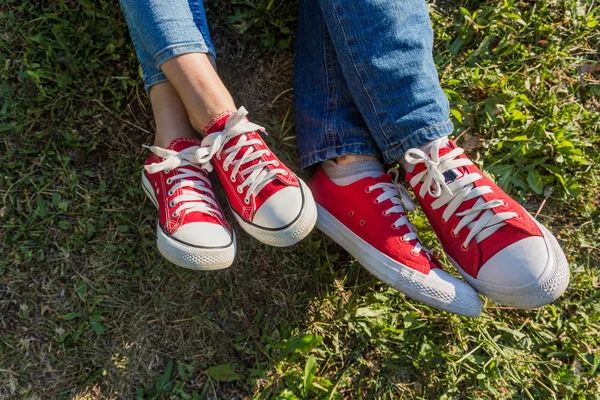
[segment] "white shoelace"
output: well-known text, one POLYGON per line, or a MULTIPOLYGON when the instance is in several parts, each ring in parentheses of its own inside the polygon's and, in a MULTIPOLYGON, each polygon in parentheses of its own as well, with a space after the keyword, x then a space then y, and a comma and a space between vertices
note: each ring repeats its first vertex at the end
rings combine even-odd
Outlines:
POLYGON ((240 172, 244 179, 237 188, 238 193, 242 193, 245 187, 249 187, 243 201, 248 205, 251 194, 257 194, 280 174, 287 175, 286 169, 278 168, 271 169, 265 168, 269 165, 279 166, 278 160, 264 161, 260 159, 264 155, 270 155, 270 150, 257 150, 252 146, 263 144, 260 139, 248 139, 247 133, 258 131, 264 132, 266 128, 248 121, 245 117, 248 113, 244 107, 240 107, 237 112, 228 118, 222 131, 212 133, 203 139, 202 146, 196 152, 197 159, 202 163, 208 163, 215 154, 219 161, 221 151, 226 157, 223 164, 224 171, 229 171, 229 167, 233 165, 230 175, 230 180, 236 183, 236 174, 240 172), (227 142, 239 136, 241 136, 236 144, 228 149, 223 150, 227 142), (253 161, 259 159, 257 163, 246 168, 242 169, 242 165, 253 161), (243 148, 247 148, 242 156, 236 160, 237 155, 243 148))
POLYGON ((167 179, 167 184, 176 183, 168 192, 169 198, 179 189, 184 188, 178 196, 171 200, 169 206, 172 207, 179 205, 172 214, 172 217, 177 217, 181 211, 186 210, 193 212, 201 212, 210 214, 216 216, 223 217, 217 203, 212 196, 213 194, 208 177, 204 173, 187 168, 185 166, 192 166, 200 168, 209 173, 212 169, 211 163, 201 163, 196 157, 196 153, 200 146, 192 146, 179 152, 162 148, 157 146, 142 146, 149 149, 164 160, 159 163, 154 163, 144 167, 151 175, 164 170, 167 174, 172 170, 177 168, 179 173, 167 179), (196 189, 191 190, 185 188, 196 189))
POLYGON ((383 214, 388 215, 395 213, 404 214, 391 225, 396 229, 401 226, 405 226, 409 229, 409 233, 404 234, 401 239, 406 242, 417 240, 416 244, 411 251, 414 255, 418 255, 422 251, 430 258, 428 250, 421 245, 419 238, 416 232, 416 228, 408 219, 406 215, 406 211, 411 211, 415 210, 415 206, 408 191, 399 182, 399 171, 393 168, 387 171, 395 177, 392 183, 382 182, 376 184, 368 187, 367 190, 370 192, 377 189, 382 189, 383 193, 376 198, 376 202, 380 203, 389 199, 394 205, 386 210, 383 214))
POLYGON ((488 186, 475 187, 473 183, 484 177, 478 173, 464 173, 462 177, 458 178, 452 182, 446 184, 444 172, 473 164, 469 159, 456 159, 465 151, 461 148, 457 148, 440 157, 438 152, 443 144, 443 139, 439 139, 432 143, 430 152, 431 157, 419 149, 411 149, 406 152, 405 159, 408 163, 415 165, 421 163, 425 163, 426 169, 414 176, 410 181, 410 186, 414 187, 420 182, 424 182, 418 194, 423 197, 428 193, 437 200, 432 201, 432 209, 438 209, 447 206, 442 215, 443 222, 447 222, 454 213, 460 218, 460 222, 452 232, 456 236, 466 226, 470 231, 462 245, 465 249, 474 237, 478 244, 505 225, 505 221, 518 216, 516 212, 501 212, 496 214, 492 209, 504 205, 504 200, 491 200, 486 202, 481 196, 494 191, 488 186), (463 203, 476 198, 478 198, 473 207, 461 212, 456 212, 463 203))

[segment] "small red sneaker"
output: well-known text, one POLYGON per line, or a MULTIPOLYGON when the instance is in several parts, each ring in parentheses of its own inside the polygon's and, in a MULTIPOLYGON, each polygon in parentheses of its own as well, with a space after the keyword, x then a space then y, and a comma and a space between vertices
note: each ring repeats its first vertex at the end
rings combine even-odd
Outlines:
POLYGON ((444 271, 438 261, 421 244, 412 224, 407 219, 403 205, 410 210, 414 208, 406 190, 392 180, 390 174, 384 174, 378 178, 366 177, 346 186, 341 186, 334 183, 320 166, 309 184, 317 203, 318 214, 317 227, 340 245, 370 272, 387 284, 410 297, 440 309, 472 317, 479 316, 481 309, 481 302, 479 296, 469 285, 444 271))
POLYGON ((308 235, 316 223, 316 207, 311 193, 305 183, 301 180, 272 153, 258 133, 264 128, 246 119, 247 111, 242 107, 236 111, 227 111, 213 118, 205 128, 205 137, 202 141, 202 146, 196 153, 197 158, 203 162, 211 162, 224 188, 235 217, 244 230, 263 243, 280 247, 293 245, 308 235))
POLYGON ((415 166, 414 170, 406 174, 406 179, 412 187, 429 221, 449 258, 469 283, 481 293, 501 304, 518 308, 536 308, 555 301, 567 288, 569 281, 569 270, 566 258, 554 236, 477 168, 454 142, 443 138, 431 143, 430 155, 419 149, 410 149, 405 155, 406 162, 415 166))
POLYGON ((157 146, 147 147, 154 153, 146 160, 142 174, 142 180, 144 191, 159 211, 159 218, 157 230, 157 245, 160 252, 167 260, 181 267, 198 270, 211 270, 229 267, 234 260, 236 248, 234 234, 223 216, 222 210, 215 197, 207 174, 211 168, 210 164, 201 165, 194 155, 201 145, 200 141, 195 139, 182 138, 173 141, 166 150, 157 146))

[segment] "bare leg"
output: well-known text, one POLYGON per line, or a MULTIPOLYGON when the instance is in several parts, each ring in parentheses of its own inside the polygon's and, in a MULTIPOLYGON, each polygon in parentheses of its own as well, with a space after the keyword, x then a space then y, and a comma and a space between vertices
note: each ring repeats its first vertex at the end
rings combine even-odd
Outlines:
POLYGON ((218 75, 211 61, 210 56, 204 53, 189 53, 166 60, 160 67, 175 88, 187 110, 191 124, 197 132, 202 132, 206 124, 215 116, 226 110, 235 110, 236 106, 231 96, 218 75))
POLYGON ((156 123, 155 145, 164 148, 168 147, 171 142, 178 138, 186 137, 190 138, 197 137, 197 134, 191 125, 184 105, 175 88, 168 82, 164 82, 152 86, 150 90, 150 97, 154 116, 156 123))

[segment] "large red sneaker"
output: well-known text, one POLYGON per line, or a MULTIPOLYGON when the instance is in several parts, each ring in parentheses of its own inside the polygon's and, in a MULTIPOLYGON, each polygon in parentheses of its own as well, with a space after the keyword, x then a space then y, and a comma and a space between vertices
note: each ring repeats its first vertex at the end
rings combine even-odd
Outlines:
POLYGON ((367 177, 346 186, 341 186, 334 183, 320 167, 309 183, 317 204, 318 214, 317 227, 350 253, 358 262, 379 279, 410 297, 440 309, 472 317, 479 316, 481 309, 481 301, 477 293, 469 285, 444 271, 438 261, 421 244, 412 224, 408 221, 403 205, 409 208, 414 208, 407 193, 387 173, 377 178, 367 177))
POLYGON ((213 118, 205 128, 205 137, 196 155, 203 162, 211 162, 225 190, 231 208, 241 227, 252 236, 264 243, 280 247, 293 245, 308 235, 316 223, 316 208, 311 192, 303 182, 271 152, 258 133, 264 128, 246 119, 247 111, 242 107, 238 110, 225 112, 213 118))
POLYGON ((468 282, 481 293, 498 303, 518 308, 536 308, 552 302, 566 290, 569 282, 569 270, 566 258, 557 241, 551 233, 534 219, 529 213, 480 171, 454 142, 441 138, 432 143, 428 154, 418 149, 409 149, 405 155, 406 162, 414 166, 413 171, 406 174, 406 179, 410 184, 441 244, 447 255, 468 282))
POLYGON ((234 260, 236 248, 235 235, 224 218, 222 210, 215 197, 207 174, 211 168, 210 164, 200 164, 195 155, 200 146, 200 140, 182 138, 173 141, 167 149, 154 146, 148 148, 154 153, 146 160, 142 174, 142 180, 144 191, 159 211, 159 218, 157 230, 157 245, 160 252, 167 260, 181 267, 198 270, 211 270, 229 267, 234 260))

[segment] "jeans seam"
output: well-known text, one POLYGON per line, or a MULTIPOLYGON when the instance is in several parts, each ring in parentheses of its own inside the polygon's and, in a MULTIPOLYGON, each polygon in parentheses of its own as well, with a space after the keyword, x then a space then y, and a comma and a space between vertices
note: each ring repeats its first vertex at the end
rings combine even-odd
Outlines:
MULTIPOLYGON (((371 104, 374 115, 381 133, 383 137, 387 138, 387 136, 382 126, 381 127, 381 122, 377 114, 377 109, 367 89, 363 79, 354 61, 355 56, 351 56, 351 63, 359 79, 364 92, 369 100, 371 104)), ((330 0, 334 14, 344 38, 345 45, 349 53, 353 55, 353 51, 348 43, 348 38, 343 26, 340 20, 336 6, 334 2, 330 0)))
MULTIPOLYGON (((324 55, 326 60, 325 64, 326 68, 326 76, 330 81, 328 85, 329 92, 328 97, 330 101, 327 105, 327 123, 325 127, 325 131, 328 143, 332 145, 336 142, 334 130, 336 106, 335 105, 335 96, 336 92, 333 62, 331 48, 325 40, 324 43, 324 55)), ((327 38, 325 30, 327 30, 324 21, 321 25, 324 38, 327 38)))
MULTIPOLYGON (((204 24, 198 20, 198 11, 202 5, 199 5, 198 0, 189 0, 188 2, 192 11, 193 20, 198 30, 201 34, 205 44, 209 49, 213 46, 207 38, 211 39, 209 33, 204 31, 204 24)), ((216 59, 216 54, 215 57, 216 59)))
POLYGON ((428 131, 442 127, 447 125, 451 123, 450 119, 446 121, 426 127, 427 128, 422 128, 414 132, 403 139, 397 144, 394 147, 383 152, 384 154, 388 154, 394 151, 408 141, 414 137, 428 131))

